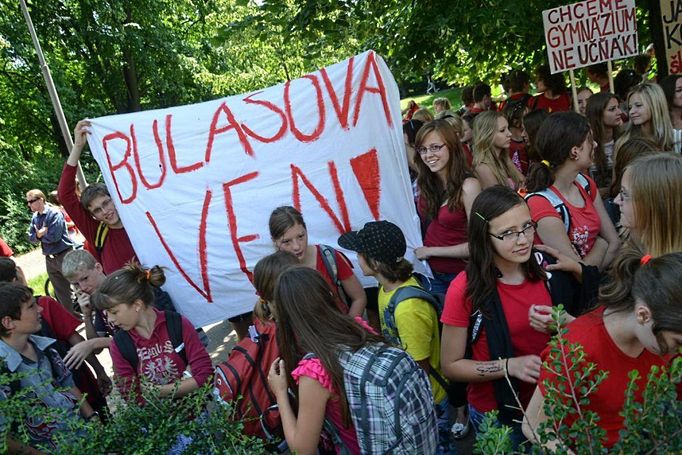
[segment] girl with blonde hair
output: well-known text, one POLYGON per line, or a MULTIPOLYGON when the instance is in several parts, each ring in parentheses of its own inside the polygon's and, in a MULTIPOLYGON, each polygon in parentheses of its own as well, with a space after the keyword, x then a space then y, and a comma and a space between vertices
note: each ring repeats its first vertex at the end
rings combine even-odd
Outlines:
POLYGON ((668 110, 665 94, 659 85, 649 82, 644 82, 632 88, 627 97, 628 112, 630 119, 623 134, 618 140, 615 149, 619 148, 620 144, 635 136, 642 136, 652 140, 656 143, 665 151, 673 151, 673 129, 668 110))
POLYGON ((523 175, 513 164, 509 155, 508 150, 511 142, 512 134, 509 129, 509 124, 506 118, 502 113, 494 111, 487 111, 478 115, 474 121, 474 159, 473 163, 474 173, 480 182, 482 189, 499 184, 518 189, 523 181, 523 175))
POLYGON ((642 246, 644 250, 653 256, 658 256, 662 254, 682 251, 682 238, 676 228, 682 224, 682 160, 680 156, 664 153, 639 158, 626 167, 621 180, 620 191, 614 202, 620 206, 622 225, 630 229, 630 240, 642 246))

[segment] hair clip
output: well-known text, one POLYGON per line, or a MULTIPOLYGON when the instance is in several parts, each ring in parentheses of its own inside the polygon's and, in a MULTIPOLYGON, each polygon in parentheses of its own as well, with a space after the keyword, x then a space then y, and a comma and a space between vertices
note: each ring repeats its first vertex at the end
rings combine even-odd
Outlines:
POLYGON ((489 221, 482 215, 478 212, 476 210, 475 214, 482 220, 486 223, 489 221))
POLYGON ((147 281, 150 281, 151 275, 151 269, 148 269, 146 272, 146 277, 147 281))
POLYGON ((549 161, 545 160, 543 160, 540 162, 548 168, 550 168, 551 167, 549 161))
POLYGON ((649 254, 645 254, 640 260, 640 264, 642 265, 646 265, 652 258, 653 257, 649 254))

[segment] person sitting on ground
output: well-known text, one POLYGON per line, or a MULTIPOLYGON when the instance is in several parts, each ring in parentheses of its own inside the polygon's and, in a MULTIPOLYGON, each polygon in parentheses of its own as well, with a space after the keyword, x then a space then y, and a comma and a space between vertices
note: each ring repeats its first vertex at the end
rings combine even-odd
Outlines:
POLYGON ((600 86, 600 92, 606 92, 610 91, 609 84, 608 63, 599 63, 586 67, 586 75, 590 81, 600 86))
POLYGON ((531 111, 545 109, 549 113, 567 111, 571 111, 571 100, 567 93, 566 81, 562 73, 552 74, 548 65, 539 65, 536 70, 536 85, 538 94, 529 103, 531 111))
POLYGON ((108 318, 119 330, 110 346, 110 351, 117 385, 122 395, 127 398, 134 398, 141 402, 140 383, 142 378, 148 380, 161 397, 181 397, 203 386, 213 372, 210 357, 189 320, 171 311, 161 312, 153 306, 154 298, 153 287, 160 287, 165 281, 164 271, 158 265, 147 270, 136 263, 132 263, 108 276, 93 295, 93 303, 98 310, 107 310, 108 318), (171 317, 177 317, 181 338, 177 340, 172 339, 171 317), (189 368, 191 375, 184 374, 189 368), (130 352, 126 350, 126 346, 131 346, 130 352), (140 351, 146 354, 137 356, 140 351))
POLYGON ((96 183, 89 185, 83 190, 80 200, 76 194, 76 182, 75 178, 78 163, 90 131, 90 122, 86 120, 80 120, 76 126, 74 132, 74 145, 64 166, 58 188, 58 197, 78 228, 88 242, 96 251, 105 273, 110 273, 121 268, 128 262, 135 259, 136 255, 107 187, 102 183, 96 183))
MULTIPOLYGON (((55 300, 48 296, 33 296, 42 310, 41 318, 42 328, 37 334, 43 336, 56 339, 57 343, 53 346, 63 359, 70 348, 85 341, 77 331, 81 321, 68 312, 55 300)), ((67 366, 71 371, 75 384, 86 396, 87 400, 95 411, 104 419, 108 413, 107 403, 105 397, 111 390, 112 383, 103 367, 94 354, 87 355, 87 362, 95 372, 96 378, 87 366, 82 364, 75 367, 67 366)), ((17 283, 25 286, 28 284, 17 273, 17 268, 13 260, 9 258, 0 258, 0 283, 17 283)))
MULTIPOLYGON (((392 306, 393 299, 399 296, 400 289, 421 288, 420 284, 412 274, 412 264, 403 258, 406 252, 406 240, 400 228, 389 221, 367 222, 361 230, 348 232, 339 237, 338 242, 341 247, 358 253, 358 262, 364 275, 375 277, 379 283, 378 304, 382 333, 387 340, 391 340, 405 349, 412 357, 429 375, 438 422, 439 444, 437 454, 455 453, 450 437, 448 385, 440 370, 440 334, 437 311, 433 305, 417 296, 401 299, 392 306)), ((462 407, 465 403, 465 399, 462 395, 462 407)))
MULTIPOLYGON (((67 415, 77 419, 79 415, 87 420, 98 417, 93 409, 75 385, 71 374, 53 347, 54 339, 35 335, 41 328, 41 316, 42 308, 37 303, 30 288, 16 283, 2 283, 0 287, 0 357, 7 372, 22 374, 18 383, 7 388, 0 389, 0 399, 8 399, 14 388, 18 391, 28 389, 33 392, 27 399, 33 398, 40 401, 45 407, 63 411, 67 415)), ((49 422, 35 414, 20 424, 25 427, 17 433, 10 433, 6 442, 10 453, 41 453, 35 447, 46 447, 50 452, 55 449, 54 437, 59 433, 64 434, 71 432, 68 419, 63 419, 64 415, 59 413, 61 419, 49 422), (19 432, 27 435, 31 441, 22 442, 17 439, 19 432)), ((0 426, 5 426, 5 417, 0 415, 0 426)))

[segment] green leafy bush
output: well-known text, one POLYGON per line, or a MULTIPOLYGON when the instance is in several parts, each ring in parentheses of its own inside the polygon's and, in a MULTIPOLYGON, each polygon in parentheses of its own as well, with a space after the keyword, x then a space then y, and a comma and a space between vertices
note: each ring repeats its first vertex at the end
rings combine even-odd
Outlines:
MULTIPOLYGON (((7 400, 0 400, 0 412, 7 421, 2 435, 3 445, 9 428, 14 428, 13 437, 27 444, 31 441, 22 424, 25 417, 39 415, 46 420, 66 422, 69 429, 55 436, 56 449, 50 452, 68 455, 97 454, 133 454, 138 455, 167 453, 182 438, 186 443, 184 454, 255 454, 264 452, 261 441, 243 434, 243 424, 231 420, 233 411, 230 407, 213 402, 211 394, 211 383, 202 388, 184 397, 175 399, 161 398, 147 386, 142 393, 145 401, 145 406, 139 406, 135 400, 127 401, 117 398, 109 401, 114 411, 105 425, 95 421, 88 422, 58 410, 48 409, 33 400, 27 400, 28 395, 24 390, 11 394, 7 400)), ((15 374, 0 373, 0 387, 19 377, 15 374)), ((0 445, 0 453, 6 453, 7 448, 0 445)))
MULTIPOLYGON (((598 426, 599 416, 594 412, 587 409, 592 394, 596 391, 609 372, 597 371, 594 363, 585 362, 585 354, 581 345, 569 343, 565 337, 567 330, 562 324, 558 309, 554 315, 557 326, 557 334, 550 343, 552 363, 542 365, 556 374, 555 382, 545 381, 545 396, 544 411, 548 419, 536 429, 536 437, 541 443, 530 448, 531 453, 583 454, 682 453, 682 407, 677 396, 677 388, 682 377, 682 358, 675 358, 668 370, 653 366, 647 378, 642 403, 634 400, 639 374, 636 370, 630 373, 628 386, 625 393, 625 404, 621 413, 624 417, 624 426, 620 433, 620 440, 610 450, 603 446, 605 431, 598 426), (570 427, 565 421, 566 417, 575 414, 579 416, 570 427)), ((476 452, 488 455, 505 453, 511 453, 510 428, 498 424, 496 412, 487 413, 475 444, 476 452)))

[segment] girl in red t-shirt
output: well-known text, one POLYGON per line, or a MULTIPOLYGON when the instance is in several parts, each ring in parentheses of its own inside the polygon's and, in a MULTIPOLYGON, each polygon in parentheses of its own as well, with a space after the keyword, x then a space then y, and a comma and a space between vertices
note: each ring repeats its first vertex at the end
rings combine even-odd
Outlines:
POLYGON ((324 245, 309 245, 307 228, 301 212, 290 206, 282 206, 275 209, 271 214, 269 220, 269 228, 272 240, 278 250, 288 252, 296 256, 300 263, 318 271, 328 283, 337 298, 337 306, 339 310, 353 317, 363 315, 367 302, 367 298, 361 283, 353 273, 350 261, 339 251, 333 250, 336 277, 330 276, 325 263, 324 245), (337 288, 337 280, 341 285, 341 289, 337 288), (345 297, 339 294, 345 293, 345 297))
POLYGON ((420 157, 414 161, 418 170, 417 184, 419 191, 418 210, 422 223, 424 235, 424 246, 416 249, 415 254, 419 260, 427 260, 435 277, 430 287, 432 292, 444 294, 451 280, 464 269, 469 255, 466 230, 471 204, 480 191, 480 183, 470 173, 462 146, 452 125, 445 120, 439 119, 426 124, 418 132, 415 143, 415 149, 420 157))
MULTIPOLYGON (((578 368, 592 364, 597 365, 590 377, 604 370, 609 374, 596 389, 584 396, 585 387, 571 386, 573 365, 558 352, 547 349, 541 355, 548 365, 562 364, 560 372, 543 368, 535 391, 526 411, 527 420, 524 424, 524 433, 530 440, 537 440, 537 426, 548 419, 544 410, 545 396, 560 386, 564 387, 564 394, 571 394, 575 397, 566 404, 573 406, 580 401, 582 413, 591 410, 599 416, 598 424, 605 432, 604 446, 610 448, 618 441, 624 420, 621 414, 632 369, 639 372, 634 394, 635 401, 641 403, 651 366, 664 367, 682 345, 682 283, 679 278, 679 271, 682 267, 682 253, 673 253, 654 258, 635 248, 629 248, 623 252, 613 266, 613 280, 600 291, 600 307, 569 324, 564 338, 571 344, 577 343, 582 346, 584 355, 578 368), (581 403, 584 398, 590 399, 588 405, 581 403)), ((574 441, 570 438, 571 426, 579 417, 580 413, 568 413, 563 417, 562 426, 566 424, 566 431, 560 441, 544 441, 555 450, 560 445, 573 449, 574 441)))
POLYGON ((536 242, 545 244, 556 249, 577 261, 604 269, 612 262, 620 246, 619 237, 605 209, 597 187, 591 178, 579 175, 580 171, 588 168, 592 163, 595 144, 587 120, 576 112, 560 112, 549 116, 540 127, 535 143, 541 162, 532 163, 526 180, 527 198, 533 220, 538 225, 536 242), (550 198, 560 199, 560 205, 554 206, 550 198))
POLYGON ((520 415, 508 406, 516 406, 515 393, 524 405, 528 402, 540 372, 540 354, 549 340, 549 335, 531 327, 528 315, 534 306, 552 305, 551 298, 545 282, 548 277, 531 252, 535 230, 528 208, 522 198, 510 188, 499 185, 484 190, 474 201, 469 227, 470 260, 465 273, 460 274, 451 284, 446 296, 442 320, 441 366, 444 374, 450 379, 468 383, 468 398, 471 420, 477 430, 486 411, 499 410, 498 420, 514 428, 512 438, 516 446, 524 440, 520 425, 515 421, 520 415), (472 343, 468 334, 472 316, 478 321, 471 325, 471 334, 477 332, 472 343), (465 355, 468 343, 471 345, 471 357, 465 355), (512 381, 513 390, 508 387, 507 377, 512 381))

